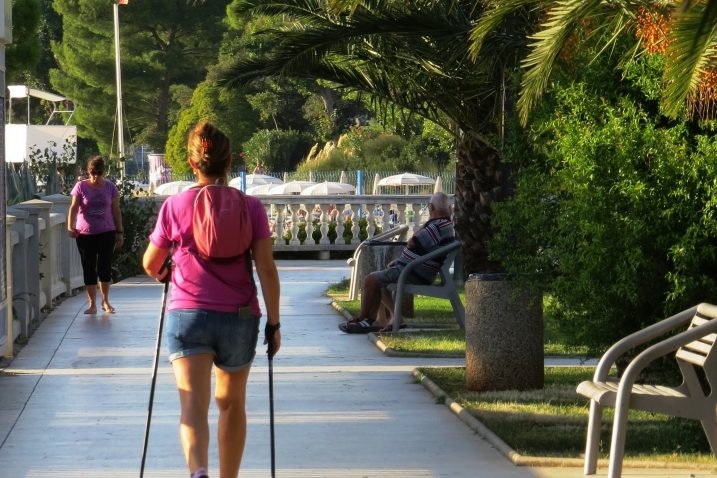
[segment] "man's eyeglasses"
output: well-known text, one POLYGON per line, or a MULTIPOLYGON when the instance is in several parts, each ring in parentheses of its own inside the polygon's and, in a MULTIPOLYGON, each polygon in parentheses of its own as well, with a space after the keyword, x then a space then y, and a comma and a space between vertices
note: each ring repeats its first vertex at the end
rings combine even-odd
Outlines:
POLYGON ((90 170, 89 173, 90 175, 94 175, 101 176, 103 173, 103 171, 99 170, 90 170))

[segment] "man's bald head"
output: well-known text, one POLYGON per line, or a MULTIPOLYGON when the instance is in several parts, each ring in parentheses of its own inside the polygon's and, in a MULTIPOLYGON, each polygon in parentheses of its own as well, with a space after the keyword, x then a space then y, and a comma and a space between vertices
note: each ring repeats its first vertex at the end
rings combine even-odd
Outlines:
POLYGON ((432 213, 432 217, 446 217, 450 216, 451 210, 448 197, 444 192, 438 192, 433 194, 429 202, 432 207, 430 212, 432 213))

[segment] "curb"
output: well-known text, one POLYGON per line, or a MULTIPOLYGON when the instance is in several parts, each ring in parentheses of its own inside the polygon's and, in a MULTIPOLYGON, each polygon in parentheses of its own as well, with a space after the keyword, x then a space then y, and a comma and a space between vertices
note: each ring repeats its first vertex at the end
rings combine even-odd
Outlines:
POLYGON ((353 316, 345 309, 334 301, 332 299, 331 306, 348 321, 353 319, 353 316))
MULTIPOLYGON (((455 401, 430 379, 417 369, 413 369, 412 374, 436 399, 438 403, 442 403, 447 407, 465 424, 497 450, 516 466, 539 467, 583 467, 584 461, 580 458, 541 457, 520 454, 513 449, 481 422, 455 401)), ((632 460, 623 460, 623 468, 650 469, 672 469, 715 470, 715 465, 698 463, 655 462, 632 460)), ((599 467, 608 467, 609 463, 607 459, 601 459, 597 461, 599 467)))

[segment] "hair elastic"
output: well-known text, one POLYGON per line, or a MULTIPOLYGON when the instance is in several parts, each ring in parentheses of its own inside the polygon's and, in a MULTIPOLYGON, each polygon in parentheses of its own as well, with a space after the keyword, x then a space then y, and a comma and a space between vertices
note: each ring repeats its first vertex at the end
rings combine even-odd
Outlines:
POLYGON ((201 139, 201 147, 202 145, 204 155, 208 155, 208 153, 212 143, 210 142, 212 141, 207 138, 203 137, 201 139))

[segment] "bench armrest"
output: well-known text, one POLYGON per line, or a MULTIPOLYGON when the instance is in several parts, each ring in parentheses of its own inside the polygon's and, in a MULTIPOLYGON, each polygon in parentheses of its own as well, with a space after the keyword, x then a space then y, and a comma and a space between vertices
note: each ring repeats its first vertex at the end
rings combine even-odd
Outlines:
POLYGON ((617 395, 617 400, 626 400, 635 383, 640 372, 652 362, 658 358, 676 350, 685 345, 710 334, 717 333, 717 320, 711 320, 707 322, 691 328, 657 343, 649 347, 639 354, 629 364, 620 380, 617 395))
POLYGON ((418 265, 423 263, 431 259, 442 256, 446 256, 454 250, 458 249, 461 245, 459 241, 454 241, 446 245, 441 246, 427 254, 421 256, 407 264, 401 271, 398 282, 405 281, 405 278, 412 269, 418 265))
POLYGON ((649 326, 623 338, 611 346, 603 355, 599 361, 594 374, 593 381, 600 382, 606 381, 609 371, 616 362, 618 358, 637 346, 665 334, 675 328, 690 322, 697 311, 698 305, 649 326))
POLYGON ((446 245, 440 247, 408 263, 402 270, 396 283, 396 289, 397 297, 402 297, 404 285, 412 269, 418 265, 436 257, 445 256, 458 249, 462 246, 459 241, 454 241, 446 245))

